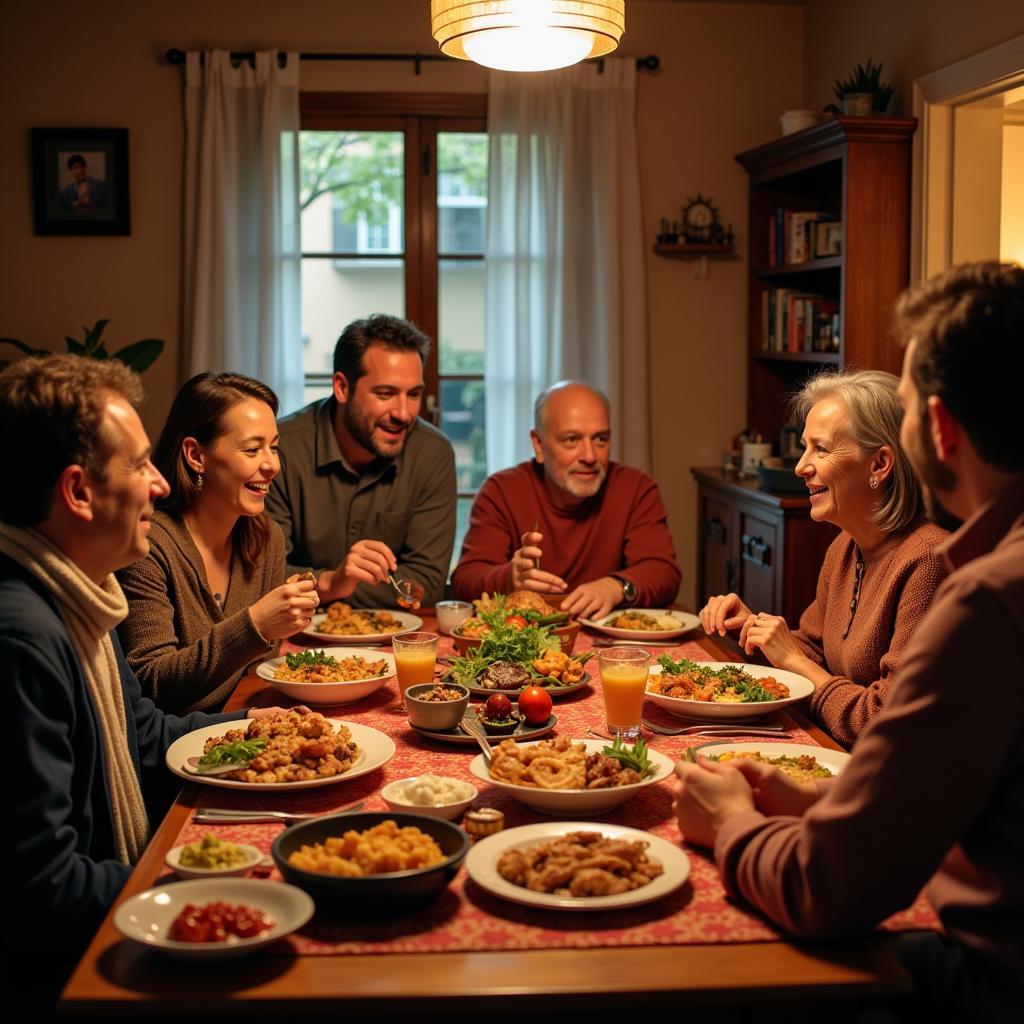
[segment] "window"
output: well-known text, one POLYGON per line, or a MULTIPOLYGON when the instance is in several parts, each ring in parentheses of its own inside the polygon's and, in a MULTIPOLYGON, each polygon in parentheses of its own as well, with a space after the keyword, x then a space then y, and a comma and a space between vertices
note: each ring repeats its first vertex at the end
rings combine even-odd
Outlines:
POLYGON ((472 95, 307 93, 302 96, 301 170, 302 306, 306 402, 330 394, 334 343, 342 328, 352 320, 378 311, 408 317, 435 340, 435 349, 425 370, 426 394, 421 414, 445 431, 455 450, 459 493, 455 556, 461 547, 472 499, 485 476, 484 413, 484 268, 487 166, 484 97, 472 95))

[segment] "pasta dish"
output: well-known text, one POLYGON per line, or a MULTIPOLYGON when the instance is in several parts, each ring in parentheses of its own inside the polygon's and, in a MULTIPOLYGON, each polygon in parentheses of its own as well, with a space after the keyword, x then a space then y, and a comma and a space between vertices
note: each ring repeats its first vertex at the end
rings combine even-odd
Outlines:
POLYGON ((747 703, 772 701, 786 698, 790 695, 788 688, 773 677, 755 677, 736 666, 726 666, 718 670, 685 659, 675 662, 665 654, 658 659, 663 670, 661 674, 649 676, 647 692, 669 697, 716 703, 747 703))
POLYGON ((326 615, 315 628, 315 632, 336 635, 370 635, 399 632, 405 627, 389 612, 385 610, 370 611, 354 609, 343 602, 336 602, 328 607, 326 615))

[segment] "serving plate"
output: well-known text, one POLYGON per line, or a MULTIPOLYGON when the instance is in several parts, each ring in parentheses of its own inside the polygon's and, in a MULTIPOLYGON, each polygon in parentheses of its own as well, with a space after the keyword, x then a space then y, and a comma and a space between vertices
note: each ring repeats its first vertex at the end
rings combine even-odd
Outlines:
MULTIPOLYGON (((556 715, 552 714, 544 725, 532 726, 521 721, 514 732, 506 735, 485 735, 491 745, 496 745, 505 739, 512 739, 518 742, 541 738, 553 730, 558 720, 556 715)), ((459 730, 435 731, 421 728, 410 723, 417 732, 427 737, 455 745, 472 747, 476 745, 476 738, 459 730)), ((478 717, 475 710, 469 708, 464 717, 478 717)))
POLYGON ((619 610, 599 620, 580 619, 583 624, 616 639, 660 641, 675 638, 699 626, 700 622, 698 616, 687 612, 668 609, 631 608, 619 610), (617 628, 606 624, 625 612, 646 614, 655 617, 671 615, 680 621, 679 628, 667 630, 645 630, 617 628))
POLYGON ((400 632, 419 630, 424 623, 420 617, 404 611, 388 609, 354 609, 357 611, 371 613, 389 612, 401 625, 401 629, 386 633, 364 634, 339 634, 318 632, 318 628, 327 617, 326 611, 315 614, 309 626, 301 632, 302 635, 328 645, 374 643, 389 643, 393 636, 400 632))
POLYGON ((276 670, 287 661, 285 657, 274 658, 260 664, 257 668, 257 674, 278 690, 294 700, 310 705, 334 705, 354 702, 377 690, 386 682, 395 676, 396 668, 393 654, 377 649, 335 646, 322 648, 307 648, 312 652, 320 651, 339 660, 351 657, 359 657, 372 662, 383 660, 387 663, 387 669, 383 675, 348 681, 315 683, 280 680, 276 678, 276 670))
POLYGON ((463 683, 473 696, 485 698, 497 693, 504 694, 514 701, 526 686, 537 685, 544 689, 555 701, 561 697, 577 691, 589 685, 591 681, 590 673, 584 672, 582 678, 577 682, 566 685, 556 684, 542 685, 539 680, 533 679, 517 690, 495 689, 483 687, 475 683, 463 683))
POLYGON ((472 847, 465 861, 466 870, 471 879, 492 895, 523 905, 551 910, 588 911, 614 910, 638 906, 658 900, 680 888, 690 875, 690 862, 680 847, 659 836, 624 826, 574 822, 545 822, 512 828, 484 838, 472 847), (662 863, 665 872, 646 885, 625 893, 592 897, 575 897, 536 892, 507 881, 498 873, 497 864, 502 854, 509 850, 532 846, 540 842, 551 840, 575 831, 598 831, 607 838, 647 842, 649 855, 662 863))
POLYGON ((830 770, 834 776, 840 774, 852 758, 847 752, 812 745, 783 742, 756 742, 752 741, 738 742, 719 741, 690 748, 691 755, 717 756, 731 751, 744 752, 757 752, 766 757, 797 756, 809 755, 815 757, 818 763, 830 770))
POLYGON ((737 703, 716 703, 684 698, 670 697, 651 692, 651 681, 663 671, 660 665, 652 665, 645 697, 674 716, 699 721, 715 721, 759 718, 804 699, 815 690, 810 680, 797 674, 771 667, 740 663, 708 662, 698 662, 700 666, 716 671, 726 667, 739 668, 756 678, 773 677, 789 689, 789 697, 772 701, 737 703))
MULTIPOLYGON (((674 761, 663 754, 648 747, 647 753, 654 769, 652 774, 638 783, 611 788, 591 789, 547 789, 522 786, 492 777, 481 752, 470 762, 469 771, 477 778, 507 792, 531 808, 549 815, 573 815, 605 812, 617 806, 644 788, 657 783, 672 775, 674 761)), ((582 742, 588 753, 601 752, 604 747, 612 745, 607 741, 589 739, 577 740, 572 743, 582 742)))
POLYGON ((360 753, 354 765, 347 771, 334 776, 304 781, 277 783, 247 783, 216 775, 201 775, 185 767, 188 759, 202 756, 206 739, 223 735, 228 729, 244 727, 245 719, 238 723, 227 722, 209 726, 188 733, 171 744, 165 755, 166 766, 179 777, 210 786, 251 791, 281 792, 306 789, 341 783, 367 774, 387 763, 395 755, 395 745, 389 736, 371 727, 348 721, 331 720, 336 732, 342 724, 348 728, 353 739, 360 748, 360 753))
POLYGON ((304 891, 286 883, 236 878, 218 878, 177 882, 147 890, 121 903, 114 914, 114 926, 127 938, 148 947, 176 957, 193 960, 207 960, 239 957, 272 943, 303 926, 313 916, 314 902, 304 891), (171 924, 187 904, 204 905, 214 901, 241 903, 260 910, 275 922, 271 928, 252 938, 234 938, 224 942, 199 943, 176 941, 166 937, 171 924))

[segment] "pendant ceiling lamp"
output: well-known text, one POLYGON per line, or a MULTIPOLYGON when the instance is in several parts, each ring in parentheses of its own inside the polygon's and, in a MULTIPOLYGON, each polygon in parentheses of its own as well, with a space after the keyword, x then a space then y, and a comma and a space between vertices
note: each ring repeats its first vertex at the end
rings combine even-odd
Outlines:
POLYGON ((542 71, 569 66, 585 59, 606 55, 616 48, 624 31, 624 0, 446 0, 431 0, 431 31, 444 54, 500 70, 513 71, 542 71))

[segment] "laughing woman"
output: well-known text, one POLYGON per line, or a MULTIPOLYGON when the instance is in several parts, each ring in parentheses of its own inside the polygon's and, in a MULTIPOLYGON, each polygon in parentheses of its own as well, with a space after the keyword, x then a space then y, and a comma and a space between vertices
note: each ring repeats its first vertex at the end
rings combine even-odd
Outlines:
POLYGON ((149 555, 117 574, 129 602, 129 614, 118 630, 129 663, 147 693, 163 710, 175 713, 220 709, 248 664, 271 653, 273 643, 307 626, 317 603, 313 581, 284 582, 284 547, 280 530, 263 511, 269 483, 279 471, 276 417, 278 402, 273 392, 260 382, 234 373, 204 373, 189 379, 176 397, 151 459, 172 487, 168 497, 159 502, 152 523, 149 555))
POLYGON ((739 642, 749 655, 759 648, 772 666, 808 677, 816 688, 809 702, 814 719, 839 742, 850 747, 871 717, 881 708, 906 643, 949 569, 935 548, 948 534, 925 519, 920 486, 900 445, 901 406, 896 391, 898 379, 886 372, 848 370, 821 374, 811 379, 795 399, 795 409, 805 421, 803 455, 795 469, 809 490, 811 519, 836 525, 842 531, 829 547, 818 580, 815 600, 802 615, 798 631, 791 631, 783 618, 761 610, 756 614, 735 593, 711 597, 699 614, 706 633, 740 629, 739 642))

